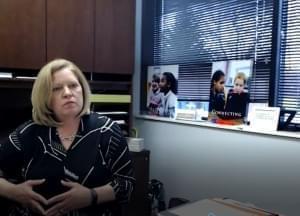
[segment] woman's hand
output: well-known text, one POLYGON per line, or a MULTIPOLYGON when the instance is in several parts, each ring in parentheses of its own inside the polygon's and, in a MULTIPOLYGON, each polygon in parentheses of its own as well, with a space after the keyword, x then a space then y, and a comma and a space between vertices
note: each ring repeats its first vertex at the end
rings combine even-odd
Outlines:
POLYGON ((47 205, 48 203, 46 199, 44 197, 37 193, 33 191, 33 187, 36 186, 43 184, 45 181, 45 179, 41 179, 39 180, 28 180, 20 184, 17 184, 11 194, 11 199, 14 200, 19 203, 33 211, 39 214, 44 215, 46 213, 42 205, 42 204, 47 205))
POLYGON ((80 209, 89 206, 91 203, 91 198, 90 189, 83 186, 78 183, 72 182, 68 182, 61 180, 62 184, 71 189, 66 192, 53 197, 52 198, 48 200, 48 205, 54 205, 46 211, 46 215, 49 216, 53 216, 64 215, 68 213, 68 212, 76 209, 80 209))

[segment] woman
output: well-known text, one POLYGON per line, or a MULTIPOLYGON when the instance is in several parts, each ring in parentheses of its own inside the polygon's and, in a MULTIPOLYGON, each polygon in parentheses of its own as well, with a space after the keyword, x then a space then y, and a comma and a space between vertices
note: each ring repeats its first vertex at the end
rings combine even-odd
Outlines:
POLYGON ((148 102, 147 106, 149 110, 149 114, 151 114, 152 115, 157 113, 157 110, 160 105, 161 104, 163 99, 163 95, 160 91, 159 85, 160 81, 160 75, 158 74, 153 74, 151 84, 149 91, 150 91, 148 99, 149 102, 148 102))
POLYGON ((177 91, 177 81, 174 75, 170 72, 164 72, 162 75, 161 79, 159 84, 160 90, 163 94, 163 99, 160 107, 158 110, 158 115, 161 116, 173 118, 175 117, 175 113, 177 100, 177 95, 176 97, 177 91))
POLYGON ((224 91, 225 75, 223 71, 219 70, 215 71, 211 79, 210 94, 209 108, 209 112, 218 111, 224 111, 225 107, 225 96, 224 91))
POLYGON ((234 80, 234 87, 228 91, 226 104, 225 111, 231 113, 233 119, 241 118, 245 117, 247 108, 247 104, 248 104, 250 100, 249 97, 249 93, 247 92, 245 88, 247 81, 246 75, 242 72, 238 72, 235 77, 234 80))
POLYGON ((0 146, 0 169, 3 173, 0 183, 0 195, 19 204, 11 209, 10 215, 45 215, 49 216, 60 215, 117 215, 116 205, 128 201, 135 181, 127 144, 118 125, 108 118, 89 111, 90 104, 89 100, 90 88, 80 69, 71 62, 63 59, 57 59, 44 66, 39 73, 32 90, 33 121, 26 122, 9 135, 8 141, 0 146), (9 181, 10 177, 17 180, 17 182, 9 181))

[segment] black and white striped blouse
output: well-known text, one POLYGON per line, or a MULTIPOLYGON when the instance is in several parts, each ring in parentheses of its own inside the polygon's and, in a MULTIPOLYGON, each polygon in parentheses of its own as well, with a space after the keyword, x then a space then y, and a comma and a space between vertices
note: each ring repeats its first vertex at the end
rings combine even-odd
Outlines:
MULTIPOLYGON (((7 178, 17 179, 21 181, 32 179, 47 179, 44 184, 33 189, 48 199, 51 197, 66 191, 67 189, 62 186, 60 182, 63 179, 79 183, 89 188, 110 184, 113 188, 116 196, 116 202, 101 204, 95 207, 86 208, 68 213, 68 215, 115 215, 114 210, 118 204, 126 202, 129 200, 135 182, 132 165, 127 144, 118 125, 110 119, 96 113, 92 113, 82 117, 78 131, 74 140, 70 148, 66 151, 60 141, 56 128, 38 125, 31 121, 27 122, 19 127, 9 135, 7 142, 0 144, 0 168, 7 178)), ((18 215, 15 208, 10 215, 18 215)), ((18 207, 19 211, 26 211, 28 215, 32 215, 27 211, 18 207)))

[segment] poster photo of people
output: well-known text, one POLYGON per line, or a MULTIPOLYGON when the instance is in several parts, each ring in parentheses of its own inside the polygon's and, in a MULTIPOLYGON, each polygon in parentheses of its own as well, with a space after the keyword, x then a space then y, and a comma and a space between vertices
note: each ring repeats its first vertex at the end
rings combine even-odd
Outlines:
POLYGON ((161 66, 148 66, 147 77, 147 114, 152 115, 171 118, 175 118, 176 115, 177 99, 178 75, 179 67, 178 65, 165 65, 161 66))
POLYGON ((252 76, 253 64, 253 60, 231 60, 229 61, 222 61, 214 62, 212 66, 212 72, 210 88, 209 111, 209 120, 217 123, 223 120, 231 122, 227 120, 234 120, 230 123, 242 123, 245 118, 247 114, 247 108, 249 101, 250 96, 249 91, 250 77, 252 76))

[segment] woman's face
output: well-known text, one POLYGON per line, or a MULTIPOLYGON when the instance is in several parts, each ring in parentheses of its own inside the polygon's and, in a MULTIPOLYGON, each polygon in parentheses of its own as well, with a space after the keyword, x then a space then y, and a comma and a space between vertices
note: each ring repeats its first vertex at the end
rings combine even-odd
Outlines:
POLYGON ((225 78, 226 77, 222 76, 221 77, 218 81, 214 81, 214 88, 215 92, 221 93, 219 92, 224 92, 224 88, 225 78))
POLYGON ((68 68, 64 68, 60 70, 55 72, 52 77, 53 84, 51 101, 50 105, 57 118, 60 120, 70 117, 74 117, 78 115, 81 111, 83 106, 83 95, 82 88, 77 78, 72 71, 68 68))
POLYGON ((160 80, 159 86, 161 91, 161 92, 165 92, 165 93, 169 91, 170 86, 167 82, 166 77, 163 75, 160 80))
POLYGON ((159 88, 159 83, 154 80, 153 80, 151 84, 151 87, 154 92, 156 92, 159 88))
POLYGON ((237 78, 234 82, 234 92, 239 93, 241 93, 243 91, 244 87, 244 80, 239 78, 237 78))

